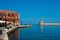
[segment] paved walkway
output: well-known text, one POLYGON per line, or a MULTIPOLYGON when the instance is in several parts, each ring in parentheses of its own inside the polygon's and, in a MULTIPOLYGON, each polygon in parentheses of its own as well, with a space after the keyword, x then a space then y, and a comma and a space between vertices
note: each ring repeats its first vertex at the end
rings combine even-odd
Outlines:
POLYGON ((1 33, 0 36, 0 40, 4 39, 1 37, 3 37, 1 33))
POLYGON ((8 32, 9 32, 14 29, 18 27, 13 27, 8 30, 3 30, 1 35, 0 33, 0 40, 9 40, 8 37, 7 31, 8 32))
MULTIPOLYGON (((7 31, 8 32, 9 32, 14 29, 18 27, 17 26, 14 26, 8 30, 3 30, 1 35, 0 36, 0 40, 9 40, 8 37, 7 31)), ((23 28, 27 27, 31 27, 33 25, 20 25, 19 27, 23 27, 23 28)))

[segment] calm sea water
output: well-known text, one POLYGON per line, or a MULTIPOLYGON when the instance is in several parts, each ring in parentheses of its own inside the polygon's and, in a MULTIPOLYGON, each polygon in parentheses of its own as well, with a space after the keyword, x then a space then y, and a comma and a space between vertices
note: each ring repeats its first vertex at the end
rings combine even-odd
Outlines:
POLYGON ((36 24, 34 24, 33 23, 32 28, 20 28, 19 31, 18 40, 60 40, 60 26, 43 26, 43 31, 41 33, 40 26, 36 24))

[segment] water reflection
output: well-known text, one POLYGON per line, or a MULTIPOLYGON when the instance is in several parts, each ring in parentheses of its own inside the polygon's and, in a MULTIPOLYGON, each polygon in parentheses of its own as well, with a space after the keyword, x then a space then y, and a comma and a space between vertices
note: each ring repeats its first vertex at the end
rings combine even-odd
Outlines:
POLYGON ((45 26, 43 27, 43 31, 41 32, 40 28, 41 30, 40 26, 39 26, 35 24, 34 25, 33 23, 32 28, 30 28, 20 29, 20 31, 19 35, 20 33, 19 40, 60 40, 60 26, 45 26))
POLYGON ((18 29, 8 35, 9 36, 9 40, 18 40, 18 29))

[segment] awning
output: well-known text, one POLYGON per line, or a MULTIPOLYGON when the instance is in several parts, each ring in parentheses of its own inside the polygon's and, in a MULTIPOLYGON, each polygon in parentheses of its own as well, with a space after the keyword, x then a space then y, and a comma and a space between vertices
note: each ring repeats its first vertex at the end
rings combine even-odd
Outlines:
POLYGON ((5 21, 0 20, 0 23, 5 23, 5 21))

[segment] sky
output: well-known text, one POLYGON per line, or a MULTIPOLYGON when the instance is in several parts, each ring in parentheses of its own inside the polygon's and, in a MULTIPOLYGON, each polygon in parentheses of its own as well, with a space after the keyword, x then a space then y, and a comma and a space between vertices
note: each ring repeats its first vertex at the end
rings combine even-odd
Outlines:
POLYGON ((48 21, 52 19, 54 21, 55 20, 56 21, 57 19, 60 20, 60 0, 0 0, 0 10, 12 10, 12 11, 18 12, 20 14, 20 20, 23 20, 23 21, 34 20, 32 22, 34 21, 35 22, 40 20, 40 17, 42 17, 49 20, 48 21), (54 20, 53 19, 54 19, 54 20), (56 19, 56 20, 55 19, 56 19))

